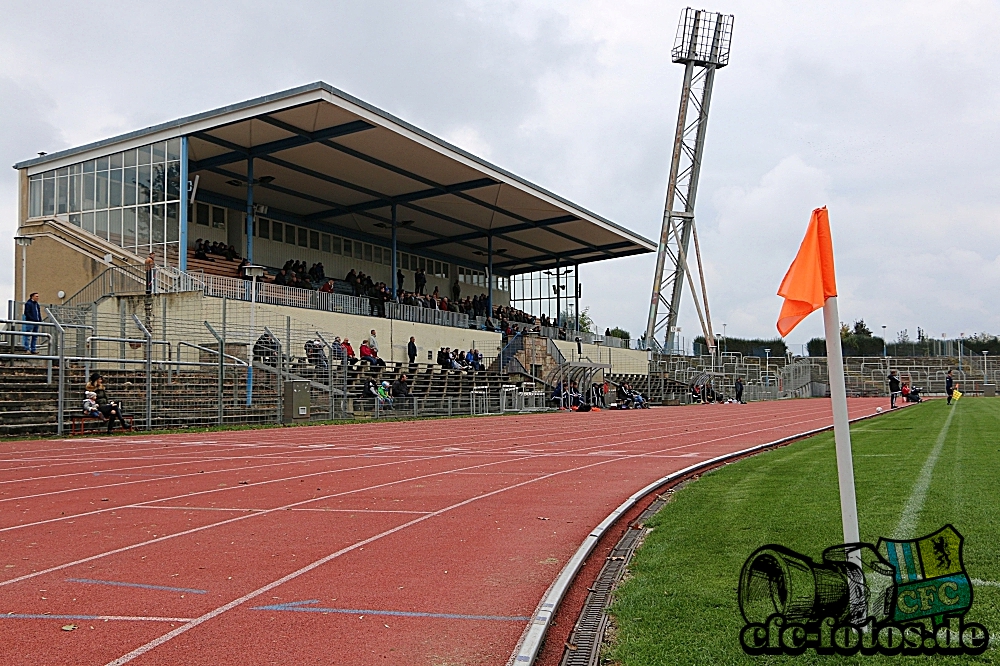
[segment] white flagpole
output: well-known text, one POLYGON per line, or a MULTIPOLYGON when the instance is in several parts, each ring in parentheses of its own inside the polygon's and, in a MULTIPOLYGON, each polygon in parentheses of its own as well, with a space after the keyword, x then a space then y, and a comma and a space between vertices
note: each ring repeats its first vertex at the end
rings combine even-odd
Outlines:
POLYGON ((840 494, 844 543, 856 543, 860 542, 851 445, 846 396, 846 390, 837 300, 835 296, 826 299, 823 309, 834 426, 834 431, 840 494))

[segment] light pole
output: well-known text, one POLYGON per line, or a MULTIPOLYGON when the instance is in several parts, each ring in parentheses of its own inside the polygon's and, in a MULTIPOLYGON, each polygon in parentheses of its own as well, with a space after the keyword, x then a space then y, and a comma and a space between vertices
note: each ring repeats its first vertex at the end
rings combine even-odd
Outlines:
POLYGON ((987 360, 988 350, 982 350, 983 360, 983 366, 984 384, 989 382, 987 375, 987 360))
POLYGON ((722 327, 723 325, 723 343, 724 347, 723 351, 726 352, 728 351, 727 343, 726 328, 727 324, 723 322, 722 327))
POLYGON ((15 236, 16 245, 22 248, 21 253, 21 299, 22 303, 27 301, 26 282, 26 255, 27 247, 30 246, 33 241, 33 237, 23 236, 15 236))
MULTIPOLYGON (((244 267, 245 275, 251 278, 251 298, 250 327, 250 338, 248 342, 249 352, 248 356, 249 362, 247 372, 246 406, 252 405, 253 369, 253 354, 252 347, 254 343, 255 327, 255 323, 257 279, 266 273, 266 269, 264 266, 249 264, 244 267)), ((225 350, 220 348, 220 354, 224 354, 225 350)), ((279 378, 279 391, 280 389, 280 376, 279 378)))
POLYGON ((766 361, 765 370, 765 377, 766 385, 770 387, 769 366, 769 357, 771 350, 770 348, 765 348, 766 361))
POLYGON ((886 331, 887 327, 886 325, 882 325, 883 331, 883 356, 887 358, 887 352, 886 331))

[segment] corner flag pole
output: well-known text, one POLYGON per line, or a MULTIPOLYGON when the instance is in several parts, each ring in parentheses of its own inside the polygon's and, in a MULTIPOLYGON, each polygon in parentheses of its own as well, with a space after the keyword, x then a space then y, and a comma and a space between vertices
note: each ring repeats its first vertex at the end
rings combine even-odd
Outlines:
POLYGON ((840 331, 840 324, 837 301, 837 296, 830 296, 824 301, 823 310, 834 427, 835 447, 836 451, 844 543, 859 543, 860 539, 853 469, 853 463, 846 394, 846 388, 840 331))

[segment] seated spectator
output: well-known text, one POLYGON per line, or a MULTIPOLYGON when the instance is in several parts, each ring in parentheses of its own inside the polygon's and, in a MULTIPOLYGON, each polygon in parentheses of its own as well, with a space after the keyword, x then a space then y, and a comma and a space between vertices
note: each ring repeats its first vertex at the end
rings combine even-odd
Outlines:
POLYGON ((85 393, 85 399, 83 402, 83 414, 88 417, 104 419, 104 417, 99 408, 97 401, 97 396, 96 392, 87 390, 85 393))
POLYGON ((378 400, 378 387, 374 379, 368 378, 363 386, 362 393, 362 398, 373 400, 373 403, 378 400))
POLYGON ((390 394, 390 383, 385 379, 378 387, 377 391, 381 407, 393 408, 393 399, 390 394))
POLYGON ((333 293, 334 289, 333 287, 334 283, 333 279, 331 278, 326 280, 320 288, 319 291, 325 293, 333 293))
POLYGON ((631 395, 627 389, 627 385, 623 382, 618 385, 616 392, 616 396, 618 409, 629 409, 633 407, 633 400, 631 395))
POLYGON ((407 375, 402 375, 393 382, 391 392, 392 397, 399 399, 408 397, 410 393, 409 387, 407 381, 407 375))
POLYGON ((385 366, 385 361, 378 357, 378 354, 369 345, 367 341, 363 341, 359 350, 360 354, 360 360, 374 366, 374 365, 385 366))
POLYGON ((351 365, 355 364, 358 360, 352 347, 347 337, 345 337, 342 342, 342 347, 345 354, 346 358, 351 365))
POLYGON ((226 258, 231 261, 240 257, 234 245, 229 245, 226 251, 226 258))
POLYGON ((258 361, 270 366, 276 366, 279 357, 281 353, 281 347, 277 340, 266 331, 257 340, 253 348, 254 361, 258 361))
POLYGON ((281 269, 274 278, 273 283, 277 285, 281 285, 283 286, 288 284, 288 275, 286 269, 281 269))
POLYGON ((327 371, 329 367, 328 361, 321 342, 317 340, 307 340, 304 345, 304 349, 306 353, 307 360, 319 370, 327 371))
POLYGON ((197 239, 195 246, 195 251, 194 258, 196 259, 208 261, 214 261, 207 254, 208 244, 201 239, 197 239))

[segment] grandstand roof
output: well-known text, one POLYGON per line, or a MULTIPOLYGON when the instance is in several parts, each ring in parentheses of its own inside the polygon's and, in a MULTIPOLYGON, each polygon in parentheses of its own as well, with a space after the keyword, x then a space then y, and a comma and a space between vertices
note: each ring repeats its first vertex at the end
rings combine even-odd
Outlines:
POLYGON ((197 199, 237 208, 245 201, 248 157, 254 157, 254 202, 268 207, 268 217, 339 234, 385 241, 391 237, 391 205, 396 203, 400 249, 451 256, 466 264, 484 265, 489 235, 493 235, 494 269, 497 274, 514 274, 562 265, 584 263, 654 251, 655 243, 325 83, 318 82, 15 164, 32 174, 177 136, 188 136, 189 176, 199 175, 197 199))

